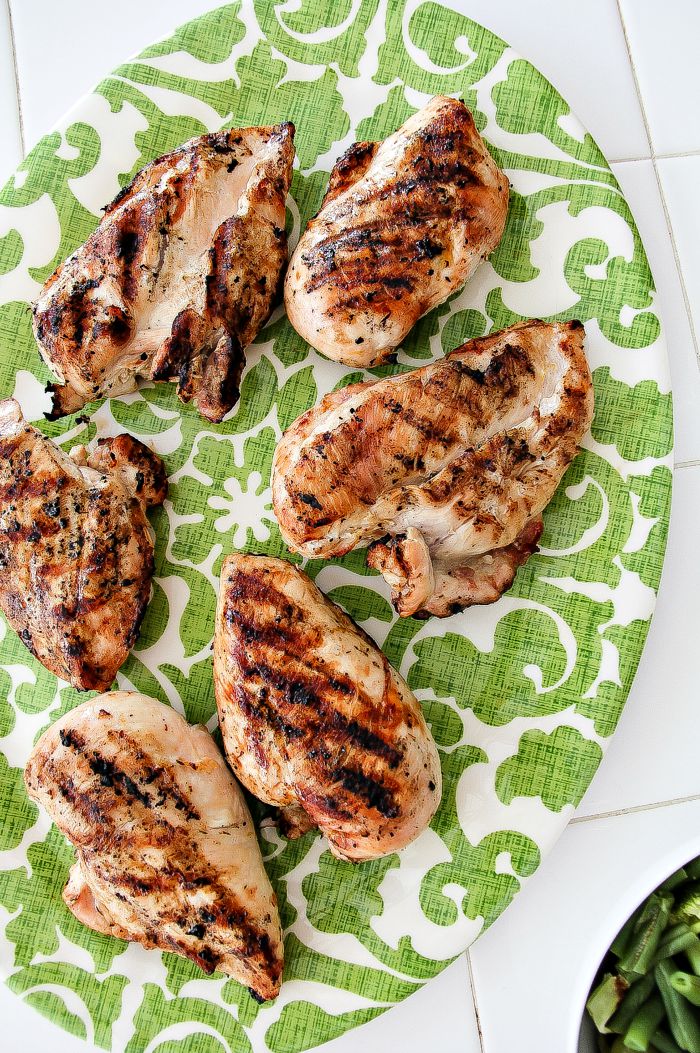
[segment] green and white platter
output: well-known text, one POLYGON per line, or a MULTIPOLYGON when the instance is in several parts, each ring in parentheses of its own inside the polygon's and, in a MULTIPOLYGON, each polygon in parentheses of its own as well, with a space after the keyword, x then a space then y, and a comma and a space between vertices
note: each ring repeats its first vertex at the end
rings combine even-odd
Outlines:
POLYGON ((444 2, 429 0, 242 0, 199 18, 114 71, 38 144, 0 195, 0 396, 17 396, 28 418, 66 447, 127 429, 165 458, 171 482, 170 498, 153 519, 157 535, 155 591, 136 648, 118 676, 119 686, 145 692, 215 728, 210 648, 221 557, 235 548, 286 555, 272 512, 269 478, 273 448, 283 429, 325 392, 363 376, 320 358, 294 333, 280 307, 249 352, 240 403, 221 426, 210 425, 176 399, 173 385, 144 386, 137 394, 93 406, 88 424, 75 418, 45 423, 47 373, 33 342, 28 305, 50 273, 93 230, 102 208, 142 164, 193 136, 225 126, 295 121, 297 158, 288 216, 292 244, 320 203, 328 173, 339 154, 355 139, 382 138, 437 92, 463 97, 514 189, 502 245, 465 288, 421 321, 404 344, 394 370, 416 367, 472 337, 526 318, 583 320, 597 401, 592 431, 546 513, 541 551, 520 570, 513 588, 497 603, 440 621, 399 620, 392 613, 382 579, 367 572, 361 552, 330 564, 310 562, 306 570, 379 642, 420 698, 442 755, 444 800, 430 828, 402 854, 356 866, 335 861, 317 833, 288 843, 270 825, 261 829, 261 843, 286 930, 285 982, 277 1002, 259 1005, 231 978, 205 975, 185 960, 97 935, 77 923, 60 900, 72 850, 23 792, 22 769, 35 737, 82 697, 39 666, 3 622, 0 628, 0 970, 18 996, 94 1046, 131 1053, 299 1053, 379 1015, 435 975, 501 914, 555 842, 585 791, 616 726, 643 648, 661 572, 671 493, 672 407, 665 348, 649 267, 629 208, 603 155, 550 84, 509 46, 444 2))

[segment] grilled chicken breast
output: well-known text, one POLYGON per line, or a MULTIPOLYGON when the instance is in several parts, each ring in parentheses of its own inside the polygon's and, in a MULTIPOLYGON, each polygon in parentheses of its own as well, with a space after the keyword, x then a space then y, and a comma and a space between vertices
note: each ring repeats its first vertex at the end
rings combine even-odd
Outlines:
POLYGON ((372 859, 403 848, 423 831, 437 809, 441 795, 441 774, 438 753, 415 696, 372 641, 339 607, 327 599, 303 572, 281 559, 233 554, 223 564, 214 643, 214 681, 220 724, 227 759, 240 780, 260 799, 283 810, 283 817, 292 836, 317 825, 326 836, 332 853, 339 858, 354 861, 372 859))
POLYGON ((291 259, 285 285, 285 305, 290 322, 305 340, 326 356, 352 366, 372 366, 385 360, 422 316, 464 285, 479 263, 495 249, 504 231, 509 195, 509 181, 491 157, 465 104, 449 97, 436 97, 382 143, 364 142, 354 144, 336 165, 320 210, 302 236, 291 259))
POLYGON ((237 402, 245 349, 268 318, 277 297, 287 259, 285 205, 294 155, 292 124, 231 130, 201 136, 147 165, 107 208, 95 233, 50 277, 34 307, 34 331, 42 356, 61 382, 53 387, 53 417, 72 413, 94 399, 135 391, 138 377, 176 381, 182 401, 194 400, 203 417, 218 422, 237 402))
POLYGON ((548 324, 533 320, 464 344, 443 359, 404 375, 350 386, 332 393, 292 424, 277 447, 273 464, 273 503, 282 534, 292 551, 315 557, 341 556, 357 546, 370 545, 367 562, 382 573, 392 587, 392 597, 399 613, 447 616, 471 604, 492 602, 511 584, 516 571, 534 550, 542 528, 541 516, 591 422, 593 407, 592 381, 584 350, 584 331, 580 322, 548 324))
POLYGON ((0 609, 28 649, 45 667, 80 690, 109 688, 134 642, 150 595, 153 570, 153 532, 144 513, 147 507, 163 503, 168 488, 163 462, 140 442, 127 435, 100 441, 92 454, 80 446, 71 457, 24 420, 19 405, 11 398, 0 404, 0 609))
POLYGON ((282 938, 275 896, 265 871, 251 818, 241 793, 208 731, 202 726, 192 727, 173 709, 138 693, 112 692, 88 700, 59 720, 42 735, 28 761, 24 777, 29 796, 42 805, 75 848, 77 857, 64 892, 64 902, 80 921, 99 932, 184 955, 208 973, 218 969, 244 983, 259 1000, 274 998, 279 992, 283 958, 282 938))

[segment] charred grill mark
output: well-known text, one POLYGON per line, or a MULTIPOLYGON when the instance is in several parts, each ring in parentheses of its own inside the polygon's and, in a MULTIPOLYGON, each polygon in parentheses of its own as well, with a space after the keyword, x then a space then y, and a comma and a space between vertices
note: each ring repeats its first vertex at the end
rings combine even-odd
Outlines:
POLYGON ((398 570, 406 582, 410 581, 413 575, 413 565, 405 560, 404 549, 404 544, 406 540, 406 534, 392 536, 386 535, 368 547, 367 562, 369 566, 379 570, 386 569, 388 564, 392 564, 392 570, 398 570))
POLYGON ((197 963, 206 972, 211 972, 228 957, 259 962, 264 970, 277 979, 281 971, 281 965, 274 955, 267 933, 260 930, 250 919, 247 911, 232 894, 228 887, 206 877, 183 881, 176 867, 160 872, 152 869, 138 877, 130 873, 125 874, 120 866, 106 867, 100 862, 101 877, 108 885, 124 890, 115 894, 122 900, 128 899, 146 929, 153 926, 153 896, 161 903, 171 898, 175 904, 171 911, 158 910, 157 925, 150 934, 151 943, 164 949, 174 950, 197 963), (197 890, 204 887, 213 898, 215 912, 192 907, 186 894, 184 904, 177 891, 183 889, 197 890), (166 927, 175 925, 183 931, 181 937, 169 932, 166 927))
POLYGON ((321 240, 303 254, 302 259, 309 271, 306 292, 314 292, 332 280, 334 290, 339 295, 341 308, 359 307, 369 302, 378 309, 383 289, 388 294, 413 288, 414 282, 423 276, 431 260, 446 250, 432 235, 437 223, 446 221, 457 222, 458 218, 446 203, 440 214, 432 210, 417 217, 406 213, 405 197, 399 196, 400 210, 385 218, 347 227, 321 240), (392 280, 397 278, 397 262, 401 260, 402 279, 406 284, 392 285, 392 280))
POLYGON ((199 320, 193 311, 186 308, 177 315, 172 324, 171 335, 153 363, 152 376, 154 380, 169 380, 173 375, 177 376, 183 368, 196 354, 196 345, 198 336, 199 320))
POLYGON ((322 506, 314 494, 302 492, 297 495, 301 502, 318 511, 322 511, 322 506))
POLYGON ((317 707, 321 704, 317 695, 308 685, 298 682, 292 682, 288 687, 289 700, 292 705, 312 706, 317 707))
MULTIPOLYGON (((367 413, 344 420, 324 441, 325 465, 348 464, 348 449, 353 463, 377 458, 384 447, 397 447, 396 468, 391 475, 383 466, 379 477, 370 471, 362 475, 369 485, 363 491, 353 477, 352 493, 343 477, 324 474, 325 486, 335 493, 335 514, 329 521, 341 520, 343 495, 347 494, 348 505, 362 501, 371 506, 386 485, 408 487, 414 474, 421 478, 422 495, 437 500, 445 497, 459 483, 459 476, 465 469, 460 462, 466 457, 479 458, 480 452, 466 450, 460 431, 461 410, 467 399, 471 417, 477 422, 497 411, 499 406, 520 393, 535 370, 530 354, 512 340, 494 355, 484 370, 478 369, 472 364, 481 347, 477 341, 458 349, 437 366, 430 367, 424 381, 409 375, 391 381, 364 405, 367 413), (370 434, 366 432, 361 418, 378 410, 382 413, 370 434), (418 459, 412 459, 400 451, 415 446, 423 451, 418 459), (442 408, 439 416, 430 416, 427 409, 436 400, 442 408), (438 466, 433 472, 425 470, 428 457, 438 460, 438 466), (450 413, 451 404, 460 412, 450 413)), ((509 460, 498 465, 504 470, 508 464, 526 466, 532 457, 526 443, 512 448, 513 439, 504 436, 509 460)), ((304 493, 312 493, 317 474, 312 462, 301 457, 298 463, 304 470, 294 482, 304 493)), ((307 538, 326 524, 309 516, 296 500, 296 489, 291 489, 290 495, 307 538)), ((410 488, 405 491, 404 507, 412 500, 410 488)))
POLYGON ((366 774, 360 770, 341 767, 336 770, 334 774, 344 789, 363 800, 368 806, 375 809, 386 818, 395 818, 399 816, 400 810, 392 792, 380 781, 366 774))
POLYGON ((305 786, 297 791, 300 800, 303 804, 304 810, 317 819, 323 817, 334 820, 340 819, 346 821, 353 818, 353 813, 346 808, 340 805, 337 796, 321 791, 314 791, 305 786))
MULTIPOLYGON (((35 311, 35 331, 57 371, 72 375, 67 362, 79 377, 54 386, 53 418, 75 410, 92 396, 109 393, 111 377, 109 353, 127 342, 141 323, 143 304, 166 300, 172 276, 173 246, 187 240, 181 227, 189 222, 187 212, 199 188, 218 172, 233 172, 243 158, 251 155, 244 136, 227 131, 218 136, 203 136, 190 145, 167 154, 145 167, 106 209, 102 223, 68 264, 54 273, 39 301, 43 309, 35 311), (88 298, 78 276, 87 256, 91 271, 101 276, 93 280, 100 293, 88 298)), ((232 217, 210 233, 213 240, 224 226, 236 220, 247 228, 247 241, 223 239, 214 274, 208 279, 217 282, 221 295, 216 306, 207 295, 207 309, 202 312, 210 351, 224 329, 231 340, 228 358, 236 361, 224 365, 223 355, 210 375, 204 395, 207 418, 219 420, 236 401, 243 363, 240 348, 249 344, 271 312, 287 250, 284 229, 268 222, 261 204, 282 205, 291 173, 293 125, 281 125, 259 141, 261 170, 253 169, 248 186, 251 218, 232 217), (236 290, 228 278, 239 262, 246 280, 236 290), (265 144, 277 144, 278 157, 266 156, 265 144)), ((187 367, 182 386, 183 394, 195 397, 189 372, 205 372, 187 367)), ((144 366, 128 363, 135 376, 148 371, 148 354, 143 353, 144 366)), ((176 285, 185 274, 174 274, 176 285)))
POLYGON ((504 398, 511 396, 522 382, 524 376, 534 376, 535 372, 531 359, 524 349, 516 345, 506 344, 500 353, 492 357, 486 369, 482 371, 471 367, 468 362, 459 357, 460 349, 452 353, 447 360, 450 365, 455 367, 458 372, 467 376, 476 383, 478 387, 483 387, 492 391, 497 388, 504 398))
POLYGON ((330 715, 333 726, 343 732, 351 741, 353 745, 360 747, 368 752, 375 754, 386 760, 391 769, 395 769, 403 758, 403 751, 392 746, 387 743, 373 731, 353 720, 348 720, 341 712, 335 711, 330 715))
MULTIPOLYGON (((281 734, 287 742, 306 736, 332 744, 361 749, 384 759, 391 768, 398 767, 404 752, 385 741, 376 731, 345 715, 333 702, 357 695, 360 712, 372 711, 372 701, 364 696, 362 687, 328 674, 323 663, 314 656, 314 640, 297 627, 302 621, 301 612, 297 612, 282 593, 260 584, 260 577, 238 574, 228 587, 224 609, 224 620, 234 634, 232 652, 243 675, 243 681, 235 692, 236 701, 247 721, 262 724, 281 734), (263 621, 259 614, 262 604, 274 611, 285 612, 282 621, 263 621), (254 694, 244 683, 261 682, 265 686, 254 694), (272 652, 273 661, 262 659, 266 649, 272 652)), ((387 706, 384 716, 386 726, 397 717, 392 708, 387 706)))
POLYGON ((125 229, 118 232, 117 242, 115 248, 115 254, 118 259, 122 260, 123 264, 128 267, 132 264, 138 253, 140 245, 140 239, 138 231, 129 229, 125 229))
POLYGON ((258 722, 281 734, 287 742, 303 737, 308 733, 309 728, 301 727, 284 719, 268 702, 261 692, 257 698, 257 705, 253 700, 250 693, 242 686, 236 691, 236 699, 240 710, 250 724, 254 726, 258 722))
POLYGON ((246 360, 244 351, 237 337, 231 333, 220 338, 215 349, 208 358, 200 393, 196 396, 199 410, 206 418, 218 422, 236 404, 240 395, 240 383, 246 360))
POLYGON ((429 236, 420 239, 416 242, 417 258, 423 258, 432 259, 440 255, 444 250, 444 246, 438 242, 434 241, 429 236))
POLYGON ((74 730, 67 730, 59 729, 59 736, 61 744, 66 748, 73 749, 81 753, 85 748, 85 743, 83 738, 74 730))
POLYGON ((379 142, 357 142, 350 146, 346 152, 337 161, 331 173, 328 186, 322 204, 323 208, 331 199, 338 196, 360 179, 367 170, 379 147, 379 142))
MULTIPOLYGON (((138 782, 97 750, 89 750, 83 737, 73 730, 61 730, 59 734, 61 743, 64 747, 84 756, 91 771, 98 778, 101 785, 113 789, 116 796, 124 796, 138 801, 148 809, 160 807, 169 799, 178 811, 183 812, 186 820, 200 820, 201 816, 191 803, 182 795, 165 769, 147 767, 138 781, 153 787, 153 797, 140 786, 138 782)), ((121 743, 123 748, 129 745, 136 749, 135 743, 125 738, 121 743)))
POLYGON ((94 750, 92 756, 88 761, 90 769, 99 779, 101 786, 112 787, 118 796, 123 792, 125 796, 136 799, 147 808, 152 807, 152 801, 149 795, 140 789, 136 783, 123 771, 117 767, 114 763, 98 753, 94 750))
MULTIPOLYGON (((249 662, 239 654, 237 660, 244 676, 253 681, 258 676, 274 693, 274 698, 258 693, 256 702, 252 702, 251 693, 243 686, 236 693, 236 701, 247 720, 259 721, 282 734, 287 742, 306 736, 315 741, 319 739, 335 748, 351 746, 383 758, 391 768, 397 767, 403 757, 403 751, 387 743, 374 731, 334 708, 328 691, 332 684, 323 675, 320 686, 318 671, 312 666, 312 674, 316 674, 312 683, 305 683, 299 680, 299 670, 295 670, 295 679, 291 681, 262 662, 249 662), (286 712, 289 706, 293 707, 293 713, 286 712), (276 707, 281 707, 284 712, 283 716, 276 707)), ((279 659, 281 667, 288 663, 289 655, 279 659)), ((322 758, 325 751, 317 748, 316 753, 322 758)))

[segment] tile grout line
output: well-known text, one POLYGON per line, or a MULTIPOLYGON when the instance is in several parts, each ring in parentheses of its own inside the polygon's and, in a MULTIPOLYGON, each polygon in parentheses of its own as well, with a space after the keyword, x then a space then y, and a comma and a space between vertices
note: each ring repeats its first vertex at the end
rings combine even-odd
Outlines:
POLYGON ((635 814, 646 811, 651 811, 674 806, 700 800, 700 793, 662 801, 616 809, 605 812, 588 815, 574 816, 570 821, 569 825, 585 823, 608 818, 619 817, 630 814, 635 814))
MULTIPOLYGON (((651 151, 651 160, 656 178, 671 244, 689 324, 695 355, 696 365, 700 371, 700 349, 689 298, 676 242, 675 235, 662 182, 659 171, 649 122, 637 73, 626 24, 620 0, 616 0, 618 14, 622 28, 632 72, 636 93, 641 110, 644 124, 651 151)), ((660 155, 662 160, 675 155, 660 155)), ((681 153, 677 156, 686 156, 681 153)))
POLYGON ((656 158, 652 155, 652 162, 662 203, 663 208, 677 270, 679 277, 684 303, 686 310, 698 368, 700 369, 700 348, 689 297, 678 250, 665 192, 659 171, 656 158))
POLYGON ((608 157, 607 159, 610 165, 648 161, 653 161, 654 159, 663 160, 680 159, 688 157, 693 157, 700 156, 700 150, 695 150, 672 153, 655 153, 650 146, 650 153, 638 156, 615 158, 608 157))
POLYGON ((664 160, 669 159, 675 159, 689 157, 694 157, 700 155, 700 149, 690 150, 686 151, 659 153, 652 150, 653 156, 658 159, 664 160))
POLYGON ((482 1028, 476 993, 476 989, 472 966, 470 948, 467 948, 465 954, 468 974, 474 1009, 476 1025, 481 1053, 486 1053, 483 1038, 482 1028))
POLYGON ((635 91, 640 109, 646 134, 650 152, 650 158, 653 162, 654 154, 654 147, 649 124, 637 75, 636 68, 626 24, 623 14, 621 4, 621 0, 615 0, 618 16, 622 30, 635 88, 635 91))
POLYGON ((26 155, 24 124, 21 99, 20 84, 18 67, 16 46, 11 4, 10 0, 6 0, 6 4, 11 47, 17 106, 19 125, 20 144, 23 159, 26 155))

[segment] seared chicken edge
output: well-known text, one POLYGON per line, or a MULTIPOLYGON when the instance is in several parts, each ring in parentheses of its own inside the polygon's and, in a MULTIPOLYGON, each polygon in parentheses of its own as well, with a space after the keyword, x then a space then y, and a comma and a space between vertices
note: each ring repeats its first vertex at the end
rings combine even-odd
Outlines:
POLYGON ((330 358, 354 367, 371 366, 386 360, 401 343, 419 318, 461 288, 479 265, 498 245, 505 227, 510 184, 489 153, 464 102, 438 95, 382 143, 356 142, 336 163, 319 213, 309 223, 292 255, 285 283, 285 304, 290 323, 309 344, 330 358))
POLYGON ((285 560, 236 553, 223 562, 214 644, 214 682, 221 731, 228 761, 244 785, 260 799, 281 809, 284 832, 294 837, 318 825, 335 857, 352 861, 369 860, 401 849, 418 837, 433 817, 441 799, 441 772, 438 752, 415 696, 373 641, 301 571, 285 560))
POLYGON ((542 527, 541 517, 593 418, 593 387, 584 349, 584 328, 579 322, 553 323, 530 321, 469 342, 433 364, 394 377, 351 385, 328 395, 289 426, 275 450, 272 474, 273 504, 283 538, 291 550, 308 557, 329 558, 369 545, 368 564, 382 573, 391 587, 394 604, 400 615, 448 616, 474 603, 492 602, 511 584, 518 566, 535 550, 542 527))
POLYGON ((217 969, 240 980, 259 1001, 274 998, 280 991, 283 957, 282 935, 274 892, 265 871, 252 820, 242 794, 206 728, 192 725, 171 708, 138 693, 112 692, 85 701, 44 732, 26 763, 25 779, 28 795, 43 807, 75 848, 77 857, 64 892, 64 902, 80 921, 97 931, 184 956, 209 973, 217 969))
POLYGON ((79 690, 104 690, 110 686, 136 638, 150 596, 154 561, 154 534, 145 513, 147 508, 162 503, 168 491, 163 462, 141 442, 127 435, 100 440, 92 452, 78 446, 70 456, 25 420, 16 401, 10 398, 0 405, 0 609, 27 648, 47 669, 79 690))
POLYGON ((236 404, 246 349, 266 322, 279 295, 287 256, 285 205, 294 159, 293 124, 230 130, 201 136, 145 166, 107 208, 98 228, 48 280, 34 307, 34 331, 40 352, 60 382, 53 386, 53 418, 74 412, 92 400, 135 391, 138 377, 176 381, 181 400, 194 401, 203 417, 217 423, 236 404))

